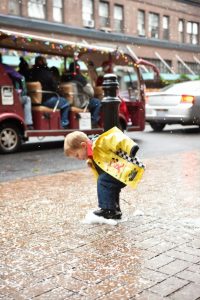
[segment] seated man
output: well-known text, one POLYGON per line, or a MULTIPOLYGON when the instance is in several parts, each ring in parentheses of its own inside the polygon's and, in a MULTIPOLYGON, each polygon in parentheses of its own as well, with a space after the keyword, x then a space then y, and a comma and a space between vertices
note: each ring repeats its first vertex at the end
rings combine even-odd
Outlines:
POLYGON ((80 65, 76 62, 72 62, 69 67, 69 73, 67 76, 63 77, 63 81, 67 82, 69 81, 73 82, 77 84, 77 87, 80 91, 75 99, 74 104, 77 106, 82 108, 87 107, 90 112, 91 112, 92 126, 93 128, 98 127, 98 123, 100 118, 101 103, 99 99, 95 98, 94 97, 94 91, 92 86, 82 74, 81 75, 80 69, 80 65))
POLYGON ((31 98, 28 96, 26 94, 25 80, 23 76, 19 73, 12 67, 6 64, 2 63, 2 58, 0 54, 0 62, 4 67, 7 73, 11 79, 16 90, 19 95, 20 102, 22 103, 24 111, 24 115, 25 123, 26 124, 28 129, 30 130, 33 129, 32 111, 31 104, 31 98))
POLYGON ((61 125, 64 129, 68 128, 69 123, 68 116, 70 107, 67 99, 58 95, 58 84, 49 68, 47 66, 46 60, 44 56, 39 56, 35 58, 35 64, 31 70, 29 76, 29 80, 32 81, 38 81, 41 83, 43 92, 44 92, 42 98, 42 105, 50 108, 54 108, 56 106, 59 110, 60 108, 61 116, 61 125))

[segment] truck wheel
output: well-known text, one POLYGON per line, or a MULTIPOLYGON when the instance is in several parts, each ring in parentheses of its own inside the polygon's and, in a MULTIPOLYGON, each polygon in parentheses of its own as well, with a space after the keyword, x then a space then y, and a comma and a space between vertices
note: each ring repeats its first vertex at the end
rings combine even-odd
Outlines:
POLYGON ((1 125, 0 126, 0 153, 13 153, 18 151, 21 145, 22 141, 22 140, 19 128, 17 126, 10 123, 5 123, 1 125))
POLYGON ((165 125, 166 124, 154 122, 150 122, 150 125, 155 132, 160 132, 164 129, 165 125))

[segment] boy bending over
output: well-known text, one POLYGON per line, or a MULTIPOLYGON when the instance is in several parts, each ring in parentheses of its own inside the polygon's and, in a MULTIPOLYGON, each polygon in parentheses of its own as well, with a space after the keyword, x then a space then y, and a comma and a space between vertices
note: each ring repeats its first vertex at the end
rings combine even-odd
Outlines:
POLYGON ((109 219, 121 219, 122 215, 120 207, 120 201, 119 197, 121 189, 127 185, 135 188, 137 184, 140 180, 144 171, 144 166, 135 156, 135 155, 139 148, 137 144, 116 127, 114 127, 98 136, 94 136, 90 139, 86 134, 80 131, 76 131, 71 133, 66 136, 64 144, 64 151, 65 155, 82 160, 87 160, 88 164, 92 169, 97 178, 97 188, 98 204, 100 209, 93 212, 95 215, 109 219))

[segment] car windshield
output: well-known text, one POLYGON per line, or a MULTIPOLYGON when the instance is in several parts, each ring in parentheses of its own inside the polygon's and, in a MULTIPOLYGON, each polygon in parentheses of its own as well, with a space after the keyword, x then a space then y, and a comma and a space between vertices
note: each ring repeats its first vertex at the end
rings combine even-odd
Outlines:
MULTIPOLYGON (((116 74, 119 84, 119 89, 122 91, 126 90, 131 87, 133 87, 134 83, 137 85, 137 75, 135 70, 134 67, 130 66, 114 65, 113 68, 113 73, 116 74)), ((100 67, 96 69, 96 71, 98 75, 104 75, 103 73, 103 69, 104 68, 100 67)))
POLYGON ((197 92, 200 92, 200 81, 188 81, 190 82, 185 82, 176 84, 172 84, 161 89, 161 92, 167 92, 172 93, 185 94, 197 92))

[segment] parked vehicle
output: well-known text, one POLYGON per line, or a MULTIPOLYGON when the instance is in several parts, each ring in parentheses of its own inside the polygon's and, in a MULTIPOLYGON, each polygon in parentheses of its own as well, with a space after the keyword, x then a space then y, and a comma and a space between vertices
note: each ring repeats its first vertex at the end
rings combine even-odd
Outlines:
POLYGON ((162 89, 158 92, 152 92, 146 94, 146 121, 149 123, 153 130, 158 132, 163 130, 166 124, 196 125, 200 125, 200 80, 193 81, 189 81, 170 85, 162 89))
MULTIPOLYGON (((144 130, 145 126, 145 87, 140 70, 139 66, 144 64, 151 67, 157 72, 156 66, 144 60, 137 61, 130 54, 111 48, 94 45, 84 44, 23 33, 0 29, 0 47, 10 49, 35 53, 43 55, 58 56, 63 58, 65 69, 69 59, 73 60, 77 59, 84 64, 87 77, 93 86, 97 97, 102 99, 103 95, 103 91, 102 87, 96 87, 95 84, 99 71, 105 61, 109 61, 113 67, 113 72, 118 76, 119 82, 119 95, 121 102, 119 109, 119 118, 120 126, 123 130, 132 131, 144 130), (134 84, 131 78, 134 77, 134 84), (128 76, 129 80, 125 80, 128 76)), ((50 109, 42 105, 38 98, 41 98, 41 90, 35 86, 34 90, 29 90, 29 94, 32 99, 33 130, 28 130, 25 124, 23 110, 22 106, 19 100, 19 96, 15 89, 11 80, 4 69, 3 65, 0 65, 0 87, 1 91, 0 96, 0 153, 11 153, 19 150, 22 143, 27 141, 31 137, 60 136, 64 136, 74 130, 83 130, 86 134, 101 133, 104 129, 102 115, 99 124, 99 128, 92 129, 88 121, 87 124, 81 121, 83 117, 78 108, 73 106, 73 92, 69 87, 62 87, 62 92, 66 93, 66 98, 72 98, 72 102, 69 119, 70 123, 69 128, 64 130, 60 126, 60 112, 56 109, 50 109), (80 124, 84 123, 84 127, 80 124)))

